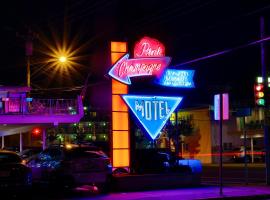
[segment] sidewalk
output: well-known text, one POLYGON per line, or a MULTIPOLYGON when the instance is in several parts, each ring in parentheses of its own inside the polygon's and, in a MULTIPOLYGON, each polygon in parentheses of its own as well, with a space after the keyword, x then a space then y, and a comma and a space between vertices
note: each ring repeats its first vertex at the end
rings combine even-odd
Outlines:
POLYGON ((101 196, 96 196, 95 199, 102 200, 120 200, 118 199, 125 200, 178 200, 176 199, 183 200, 195 200, 212 199, 210 200, 217 199, 257 199, 270 199, 270 186, 246 186, 224 187, 223 189, 224 193, 223 197, 219 195, 219 187, 207 186, 202 187, 190 188, 183 188, 167 190, 162 190, 148 191, 140 192, 112 193, 107 195, 101 196))

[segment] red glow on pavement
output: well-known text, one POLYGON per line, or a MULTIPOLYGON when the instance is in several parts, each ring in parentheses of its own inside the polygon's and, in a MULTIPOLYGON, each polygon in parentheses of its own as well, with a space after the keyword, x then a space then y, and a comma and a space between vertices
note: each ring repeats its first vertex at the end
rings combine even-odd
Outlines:
MULTIPOLYGON (((191 154, 185 153, 187 154, 183 154, 183 157, 196 157, 194 156, 199 157, 214 156, 220 156, 220 154, 218 153, 203 153, 195 154, 189 153, 191 154)), ((221 154, 223 155, 221 156, 238 156, 243 155, 243 153, 237 152, 226 152, 221 154)), ((265 152, 256 152, 250 153, 252 152, 247 152, 246 155, 265 155, 265 152)))

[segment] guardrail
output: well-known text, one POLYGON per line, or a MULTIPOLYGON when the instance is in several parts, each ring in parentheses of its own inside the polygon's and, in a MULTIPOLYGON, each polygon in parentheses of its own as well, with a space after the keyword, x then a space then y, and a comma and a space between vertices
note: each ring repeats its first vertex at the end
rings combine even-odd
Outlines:
POLYGON ((17 98, 2 98, 2 102, 0 102, 0 115, 74 115, 78 114, 79 110, 78 100, 76 99, 41 99, 27 98, 23 99, 17 98))

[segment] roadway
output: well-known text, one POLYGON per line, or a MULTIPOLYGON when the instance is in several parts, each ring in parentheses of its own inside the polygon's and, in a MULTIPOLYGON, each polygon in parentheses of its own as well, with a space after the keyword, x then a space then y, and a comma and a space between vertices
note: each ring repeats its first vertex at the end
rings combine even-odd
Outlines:
MULTIPOLYGON (((223 164, 223 181, 225 185, 244 185, 246 182, 245 168, 243 163, 234 163, 230 164, 223 164)), ((265 177, 266 173, 265 169, 265 165, 261 163, 257 163, 251 164, 249 162, 247 172, 248 175, 247 178, 247 183, 251 185, 261 185, 265 184, 265 177)), ((219 165, 217 164, 209 164, 203 166, 202 180, 202 184, 207 185, 215 185, 219 184, 219 165)))
MULTIPOLYGON (((113 191, 106 195, 96 194, 90 191, 82 192, 84 191, 68 194, 64 194, 56 189, 53 191, 49 191, 45 188, 35 189, 25 195, 26 199, 59 199, 75 200, 98 199, 102 200, 113 199, 135 200, 141 199, 150 200, 156 200, 185 199, 199 199, 218 198, 219 196, 218 178, 219 166, 215 164, 203 165, 202 184, 203 185, 194 187, 181 187, 183 186, 168 188, 154 188, 150 190, 142 190, 130 192, 126 191, 113 191)), ((268 196, 257 197, 252 199, 268 199, 270 196, 270 188, 265 185, 265 168, 264 164, 248 164, 248 186, 245 186, 245 177, 244 164, 224 164, 224 193, 226 197, 239 195, 240 196, 259 195, 264 194, 268 196)), ((21 195, 12 196, 15 199, 21 199, 21 195)), ((9 200, 11 196, 7 196, 9 200)), ((129 183, 131 186, 133 183, 129 183)))
POLYGON ((225 186, 223 190, 223 194, 221 196, 219 192, 219 187, 215 186, 201 186, 199 187, 188 187, 172 189, 152 190, 145 191, 127 192, 113 192, 106 194, 98 194, 87 192, 64 194, 59 191, 54 193, 44 190, 39 192, 35 192, 35 194, 27 194, 22 198, 22 196, 10 196, 4 197, 1 194, 1 199, 32 199, 47 200, 47 199, 54 200, 118 200, 172 200, 181 199, 185 200, 222 199, 235 199, 239 200, 244 199, 256 200, 261 199, 265 200, 270 198, 270 190, 269 186, 225 186))

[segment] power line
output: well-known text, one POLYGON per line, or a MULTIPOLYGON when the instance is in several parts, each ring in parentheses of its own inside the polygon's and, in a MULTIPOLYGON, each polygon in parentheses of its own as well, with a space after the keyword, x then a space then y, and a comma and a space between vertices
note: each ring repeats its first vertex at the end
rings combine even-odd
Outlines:
POLYGON ((209 55, 194 59, 178 64, 174 65, 176 67, 184 66, 185 65, 190 64, 204 60, 218 56, 238 50, 251 46, 259 44, 263 42, 265 42, 269 40, 270 40, 270 36, 259 40, 254 41, 247 44, 246 44, 236 47, 228 49, 225 49, 225 50, 210 54, 209 55))
POLYGON ((99 82, 95 83, 90 83, 83 85, 74 86, 70 87, 62 87, 46 88, 40 88, 42 87, 31 89, 34 91, 44 91, 59 90, 79 90, 85 87, 93 86, 106 83, 108 82, 102 81, 99 82))

